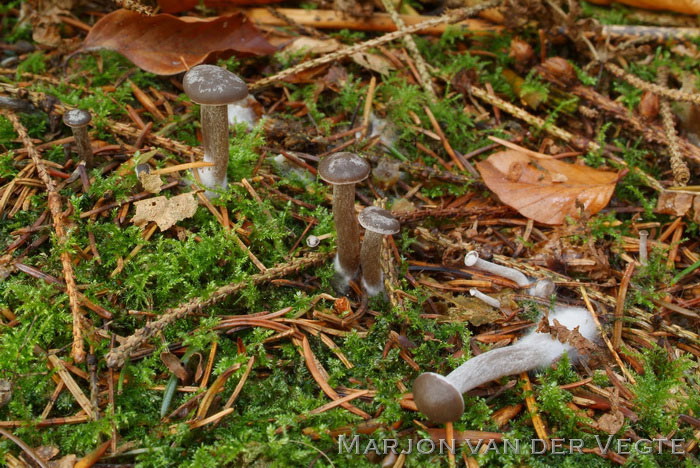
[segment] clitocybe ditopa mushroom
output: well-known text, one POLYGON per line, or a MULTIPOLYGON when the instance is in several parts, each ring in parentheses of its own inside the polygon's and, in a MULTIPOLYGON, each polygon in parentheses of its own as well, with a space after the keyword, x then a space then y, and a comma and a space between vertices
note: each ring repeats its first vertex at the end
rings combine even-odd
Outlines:
MULTIPOLYGON (((462 394, 485 383, 504 376, 517 374, 550 365, 567 351, 573 363, 585 359, 572 345, 560 342, 549 334, 532 331, 513 345, 491 350, 470 359, 446 376, 430 372, 422 374, 415 380, 413 387, 413 396, 418 410, 435 423, 456 422, 464 412, 464 402, 462 394)), ((570 330, 578 329, 579 333, 590 341, 597 341, 598 334, 595 322, 589 311, 582 307, 557 307, 548 317, 549 324, 553 325, 555 320, 570 330)))
POLYGON ((355 184, 362 181, 368 177, 370 170, 370 166, 365 159, 353 153, 347 152, 339 152, 326 157, 319 162, 318 169, 318 175, 325 181, 333 185, 333 213, 336 230, 337 253, 335 259, 335 269, 338 278, 337 287, 340 291, 344 291, 352 279, 356 277, 359 270, 360 260, 360 249, 359 228, 356 218, 354 205, 355 199, 355 184))
POLYGON ((91 121, 91 114, 87 111, 80 109, 73 109, 66 111, 63 115, 63 123, 71 128, 75 142, 77 152, 81 160, 84 161, 87 168, 92 168, 93 164, 93 153, 88 133, 87 127, 91 121))
POLYGON ((522 287, 529 287, 528 292, 530 295, 538 297, 547 297, 554 292, 555 286, 551 280, 546 279, 542 279, 535 282, 519 271, 514 269, 483 260, 479 256, 478 252, 474 251, 470 251, 465 256, 464 262, 466 266, 472 267, 476 269, 494 274, 510 280, 522 287))
POLYGON ((382 241, 384 236, 396 234, 400 229, 400 222, 388 211, 375 206, 371 206, 364 209, 360 214, 358 218, 360 225, 366 230, 361 249, 362 286, 371 297, 384 292, 383 277, 383 273, 381 267, 381 257, 382 241))
POLYGON ((183 78, 183 88, 190 99, 201 106, 201 122, 205 162, 213 162, 214 166, 199 169, 199 176, 202 184, 209 189, 206 194, 211 198, 216 196, 214 191, 226 189, 227 185, 227 169, 229 158, 229 127, 227 113, 227 105, 245 98, 248 94, 248 89, 246 84, 240 77, 221 67, 210 65, 198 65, 189 70, 183 78))

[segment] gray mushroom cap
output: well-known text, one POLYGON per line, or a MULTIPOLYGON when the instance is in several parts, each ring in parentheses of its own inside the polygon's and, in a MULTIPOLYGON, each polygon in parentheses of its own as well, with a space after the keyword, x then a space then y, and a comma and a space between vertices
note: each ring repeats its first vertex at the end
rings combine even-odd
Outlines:
POLYGON ((420 375, 414 382, 413 389, 413 398, 419 411, 425 415, 432 421, 436 423, 454 422, 460 418, 464 411, 464 401, 461 393, 443 376, 432 372, 428 372, 420 375))
POLYGON ((364 209, 358 216, 358 220, 361 226, 366 229, 384 235, 396 234, 400 229, 400 222, 388 211, 375 206, 371 206, 364 209))
POLYGON ((360 182, 368 177, 371 168, 368 162, 363 158, 356 154, 349 152, 338 152, 326 157, 319 162, 318 169, 319 176, 325 181, 332 184, 352 184, 360 182))
POLYGON ((69 110, 63 114, 63 120, 64 124, 72 128, 78 128, 83 127, 87 125, 91 122, 91 114, 87 111, 80 109, 73 109, 69 110))
POLYGON ((183 88, 188 97, 195 103, 205 105, 226 105, 244 99, 248 94, 248 88, 245 82, 237 75, 219 66, 209 65, 198 65, 192 68, 184 75, 183 82, 183 88))

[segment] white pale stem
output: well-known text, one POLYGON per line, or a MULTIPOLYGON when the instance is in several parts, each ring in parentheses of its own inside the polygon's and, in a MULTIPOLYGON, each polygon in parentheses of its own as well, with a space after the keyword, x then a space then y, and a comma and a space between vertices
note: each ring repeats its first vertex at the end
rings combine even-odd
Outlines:
POLYGON ((492 350, 470 359, 447 375, 447 379, 460 393, 464 393, 478 386, 504 376, 517 374, 550 364, 552 360, 548 356, 531 347, 514 345, 492 350))
POLYGON ((522 273, 517 270, 480 259, 475 251, 473 251, 468 253, 465 259, 465 264, 486 272, 512 280, 520 286, 526 286, 530 285, 530 280, 522 273))

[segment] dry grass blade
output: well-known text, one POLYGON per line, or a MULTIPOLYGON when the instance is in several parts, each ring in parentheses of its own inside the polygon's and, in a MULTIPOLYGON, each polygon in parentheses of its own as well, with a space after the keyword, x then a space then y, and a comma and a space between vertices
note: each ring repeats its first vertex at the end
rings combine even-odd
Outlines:
POLYGON ((228 368, 218 376, 206 392, 198 408, 195 418, 197 421, 205 418, 213 401, 216 394, 222 390, 223 386, 230 376, 241 367, 241 363, 236 363, 228 368))
POLYGON ((66 369, 63 362, 59 358, 52 354, 49 354, 48 358, 51 365, 56 371, 58 375, 73 396, 81 407, 90 417, 94 419, 96 418, 98 409, 93 407, 90 401, 67 370, 66 369))
MULTIPOLYGON (((321 372, 320 367, 311 349, 308 339, 305 336, 300 340, 302 349, 300 351, 305 359, 307 367, 315 380, 319 385, 325 394, 333 400, 337 400, 341 397, 337 393, 328 383, 321 372)), ((366 420, 370 419, 371 416, 367 413, 356 407, 348 403, 341 403, 342 407, 366 420)))

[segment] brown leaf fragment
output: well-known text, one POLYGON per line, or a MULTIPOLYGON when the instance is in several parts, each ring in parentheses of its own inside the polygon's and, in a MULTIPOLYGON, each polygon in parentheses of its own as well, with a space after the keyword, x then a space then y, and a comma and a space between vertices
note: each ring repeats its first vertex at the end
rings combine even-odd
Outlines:
POLYGON ((598 350, 598 347, 592 342, 581 335, 578 326, 571 330, 561 324, 558 320, 554 319, 553 325, 550 325, 546 316, 543 316, 538 325, 536 331, 540 333, 548 333, 554 338, 562 343, 571 345, 582 355, 588 355, 592 354, 598 350))
POLYGON ((609 434, 614 434, 618 432, 622 427, 625 419, 623 413, 618 410, 612 412, 603 414, 598 420, 596 425, 598 429, 605 432, 609 434))
POLYGON ((145 172, 140 172, 138 176, 140 182, 145 191, 152 193, 159 193, 163 184, 162 180, 158 174, 153 174, 145 172))
POLYGON ((136 212, 132 220, 135 225, 142 226, 151 221, 156 222, 161 231, 165 231, 174 225, 178 221, 189 218, 195 214, 198 204, 194 196, 194 192, 187 192, 168 199, 164 196, 161 196, 135 202, 136 212))
POLYGON ((21 5, 21 17, 23 21, 28 21, 32 28, 32 37, 34 41, 40 44, 55 47, 60 45, 62 41, 60 34, 60 27, 62 23, 61 15, 69 15, 71 10, 75 4, 75 0, 25 0, 21 5))
POLYGON ((688 193, 675 192, 669 191, 664 191, 659 196, 655 210, 656 213, 665 214, 676 216, 683 216, 687 214, 693 204, 693 195, 688 193))
POLYGON ((145 71, 161 75, 171 75, 182 72, 198 64, 220 58, 226 58, 235 54, 240 56, 272 54, 276 50, 245 15, 239 13, 206 19, 187 17, 180 18, 165 14, 150 16, 141 15, 132 11, 119 9, 101 18, 92 28, 78 52, 84 52, 105 49, 119 52, 145 71))
POLYGON ((188 372, 183 365, 179 358, 174 354, 170 352, 163 352, 160 356, 162 362, 179 380, 184 381, 188 378, 188 372))
POLYGON ((617 173, 590 168, 586 166, 570 164, 554 159, 536 158, 515 150, 508 150, 492 154, 487 160, 477 163, 477 167, 485 183, 504 203, 520 212, 523 216, 545 224, 563 224, 567 216, 574 218, 581 218, 581 207, 589 214, 595 214, 607 205, 614 191, 618 177, 617 173))
POLYGON ((48 465, 51 468, 74 468, 78 460, 76 454, 69 454, 55 461, 50 461, 48 465))
POLYGON ((693 222, 696 223, 700 224, 700 195, 696 195, 694 198, 693 205, 693 222))
POLYGON ((622 427, 624 425, 625 417, 620 408, 620 398, 618 389, 614 388, 611 393, 610 401, 611 411, 601 416, 596 423, 596 428, 609 434, 616 434, 622 427))

